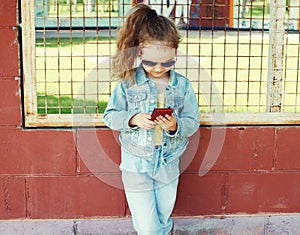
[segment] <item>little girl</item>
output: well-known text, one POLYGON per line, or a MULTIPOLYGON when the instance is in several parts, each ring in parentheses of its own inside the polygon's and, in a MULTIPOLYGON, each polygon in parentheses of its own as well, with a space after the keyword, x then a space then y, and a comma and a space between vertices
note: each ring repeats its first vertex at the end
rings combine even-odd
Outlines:
POLYGON ((133 223, 135 229, 139 235, 163 235, 172 234, 173 223, 170 217, 175 204, 179 174, 179 159, 185 150, 188 143, 188 138, 199 129, 198 110, 198 103, 191 84, 187 78, 175 72, 172 68, 176 62, 177 50, 180 36, 173 22, 167 18, 159 15, 147 5, 137 4, 131 11, 124 25, 120 28, 117 40, 117 52, 113 59, 113 68, 114 76, 120 79, 115 86, 104 114, 104 120, 107 126, 114 130, 120 131, 121 153, 121 161, 120 168, 122 172, 122 179, 128 204, 132 215, 133 223), (168 107, 173 108, 173 115, 158 116, 155 120, 151 120, 151 112, 158 107, 168 107), (138 57, 141 62, 140 66, 134 68, 138 57))

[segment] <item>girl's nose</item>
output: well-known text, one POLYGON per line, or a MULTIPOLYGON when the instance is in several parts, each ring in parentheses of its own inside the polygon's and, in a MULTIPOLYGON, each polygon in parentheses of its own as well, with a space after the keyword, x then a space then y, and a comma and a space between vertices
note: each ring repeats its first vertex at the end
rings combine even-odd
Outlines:
POLYGON ((154 68, 155 71, 161 71, 163 68, 160 63, 159 63, 155 65, 154 68))

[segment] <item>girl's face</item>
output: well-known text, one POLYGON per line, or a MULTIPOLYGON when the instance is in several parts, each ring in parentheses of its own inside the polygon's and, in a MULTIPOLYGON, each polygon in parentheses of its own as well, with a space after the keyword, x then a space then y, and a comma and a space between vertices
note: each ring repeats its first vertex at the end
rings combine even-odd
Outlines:
POLYGON ((150 79, 154 79, 165 78, 169 77, 169 71, 175 63, 176 61, 176 49, 161 45, 155 44, 151 44, 153 45, 146 45, 141 48, 141 56, 140 56, 144 70, 145 70, 147 75, 150 79))

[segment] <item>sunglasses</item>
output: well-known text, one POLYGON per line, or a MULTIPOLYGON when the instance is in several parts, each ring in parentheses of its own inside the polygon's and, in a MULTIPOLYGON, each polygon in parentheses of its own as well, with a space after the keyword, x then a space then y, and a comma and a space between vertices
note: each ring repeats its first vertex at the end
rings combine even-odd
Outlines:
POLYGON ((148 60, 142 60, 141 63, 146 66, 153 67, 157 65, 158 64, 160 64, 162 67, 167 68, 172 67, 176 62, 176 60, 172 60, 165 62, 161 62, 161 63, 148 60))

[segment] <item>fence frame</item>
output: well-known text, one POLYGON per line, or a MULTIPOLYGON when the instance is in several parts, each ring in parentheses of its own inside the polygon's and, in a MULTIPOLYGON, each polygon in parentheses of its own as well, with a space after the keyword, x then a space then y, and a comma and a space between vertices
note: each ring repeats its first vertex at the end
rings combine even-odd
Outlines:
MULTIPOLYGON (((251 113, 247 112, 239 113, 218 113, 200 114, 200 124, 209 126, 222 125, 275 125, 300 124, 300 113, 290 113, 280 112, 282 96, 283 70, 282 66, 284 58, 283 54, 284 46, 283 39, 285 31, 284 26, 284 13, 282 13, 286 6, 285 0, 273 0, 271 5, 270 12, 270 26, 269 51, 268 84, 266 112, 262 113, 251 113)), ((103 115, 99 114, 38 114, 37 109, 36 75, 35 68, 35 27, 34 0, 21 1, 22 30, 23 70, 23 76, 25 127, 62 127, 85 126, 104 126, 103 115)))

